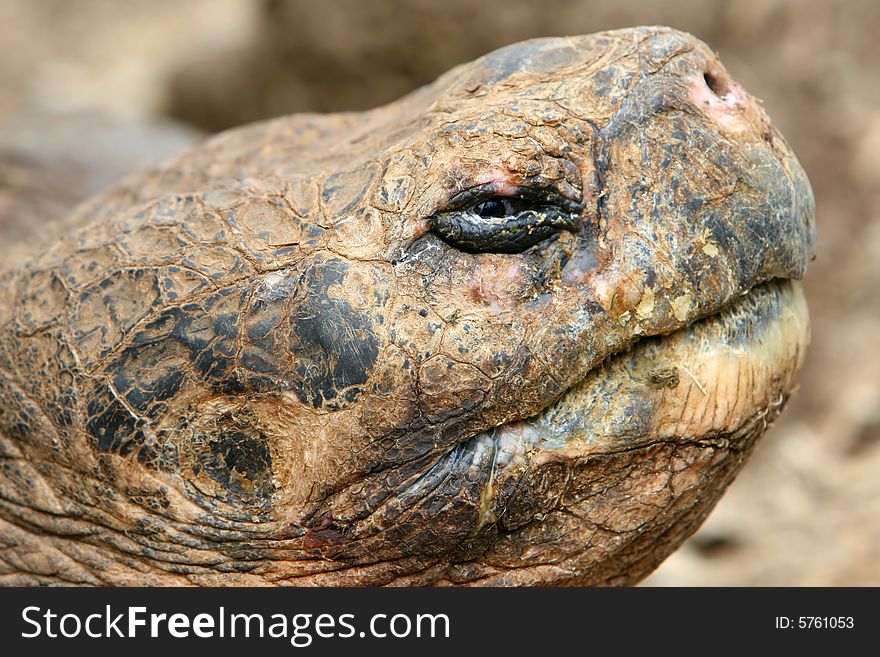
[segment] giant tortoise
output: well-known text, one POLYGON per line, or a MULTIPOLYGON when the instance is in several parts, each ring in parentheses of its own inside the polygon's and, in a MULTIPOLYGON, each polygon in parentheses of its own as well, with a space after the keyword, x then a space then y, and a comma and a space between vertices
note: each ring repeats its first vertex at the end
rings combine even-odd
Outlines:
POLYGON ((652 27, 522 42, 463 65, 393 104, 363 113, 286 116, 221 133, 165 164, 129 176, 54 225, 19 258, 0 265, 0 577, 4 584, 191 585, 586 585, 634 583, 647 574, 698 527, 791 394, 810 334, 800 279, 814 253, 814 202, 809 182, 791 150, 756 100, 737 85, 704 43, 673 29, 652 27))

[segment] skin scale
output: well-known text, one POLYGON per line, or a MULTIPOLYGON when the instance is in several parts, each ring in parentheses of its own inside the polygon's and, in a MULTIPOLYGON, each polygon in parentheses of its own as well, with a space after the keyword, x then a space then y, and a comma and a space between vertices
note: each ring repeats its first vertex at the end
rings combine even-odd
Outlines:
POLYGON ((685 33, 653 27, 515 44, 460 67, 394 104, 364 113, 289 116, 224 132, 158 168, 137 173, 79 208, 26 257, 3 266, 0 296, 0 579, 5 584, 221 585, 628 584, 645 576, 699 526, 790 393, 810 335, 800 279, 815 251, 814 200, 805 173, 758 103, 731 79, 708 47, 685 33), (457 244, 445 226, 487 201, 538 196, 578 216, 527 249, 507 253, 508 236, 457 244))

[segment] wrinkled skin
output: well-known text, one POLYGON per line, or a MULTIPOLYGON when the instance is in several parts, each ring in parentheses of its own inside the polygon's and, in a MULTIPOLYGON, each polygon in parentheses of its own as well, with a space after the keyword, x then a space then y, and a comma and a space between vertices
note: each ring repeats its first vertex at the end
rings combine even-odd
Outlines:
POLYGON ((731 80, 710 50, 692 37, 666 28, 638 28, 582 37, 530 41, 497 51, 386 107, 362 114, 288 116, 221 134, 162 167, 138 174, 80 208, 29 260, 6 266, 0 299, 0 569, 3 583, 166 584, 625 584, 645 576, 699 525, 791 392, 808 338, 807 314, 799 282, 814 249, 813 196, 800 165, 757 103, 731 80), (493 251, 493 239, 455 244, 439 223, 488 199, 520 198, 526 189, 550 197, 578 220, 535 235, 535 245, 493 251))

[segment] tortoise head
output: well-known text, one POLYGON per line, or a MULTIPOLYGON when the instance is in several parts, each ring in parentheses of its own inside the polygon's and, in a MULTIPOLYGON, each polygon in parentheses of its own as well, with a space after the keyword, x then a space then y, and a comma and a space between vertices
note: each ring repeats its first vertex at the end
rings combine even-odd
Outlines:
POLYGON ((501 584, 622 583, 642 578, 699 524, 790 393, 809 336, 806 309, 798 282, 814 252, 813 197, 806 175, 755 99, 734 83, 704 43, 668 28, 637 28, 581 37, 529 41, 496 51, 393 104, 364 114, 287 117, 225 133, 158 169, 134 177, 79 210, 64 238, 7 275, 9 294, 0 303, 0 435, 21 457, 2 483, 4 516, 43 526, 50 543, 58 517, 93 528, 76 546, 82 581, 237 583, 284 581, 335 584, 470 582, 501 584))

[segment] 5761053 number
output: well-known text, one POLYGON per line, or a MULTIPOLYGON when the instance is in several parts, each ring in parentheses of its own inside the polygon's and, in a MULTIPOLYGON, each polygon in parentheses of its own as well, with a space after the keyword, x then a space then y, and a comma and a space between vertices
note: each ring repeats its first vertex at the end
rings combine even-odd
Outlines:
POLYGON ((775 627, 778 629, 850 629, 854 628, 854 618, 850 616, 801 616, 797 617, 777 616, 775 620, 775 627))

